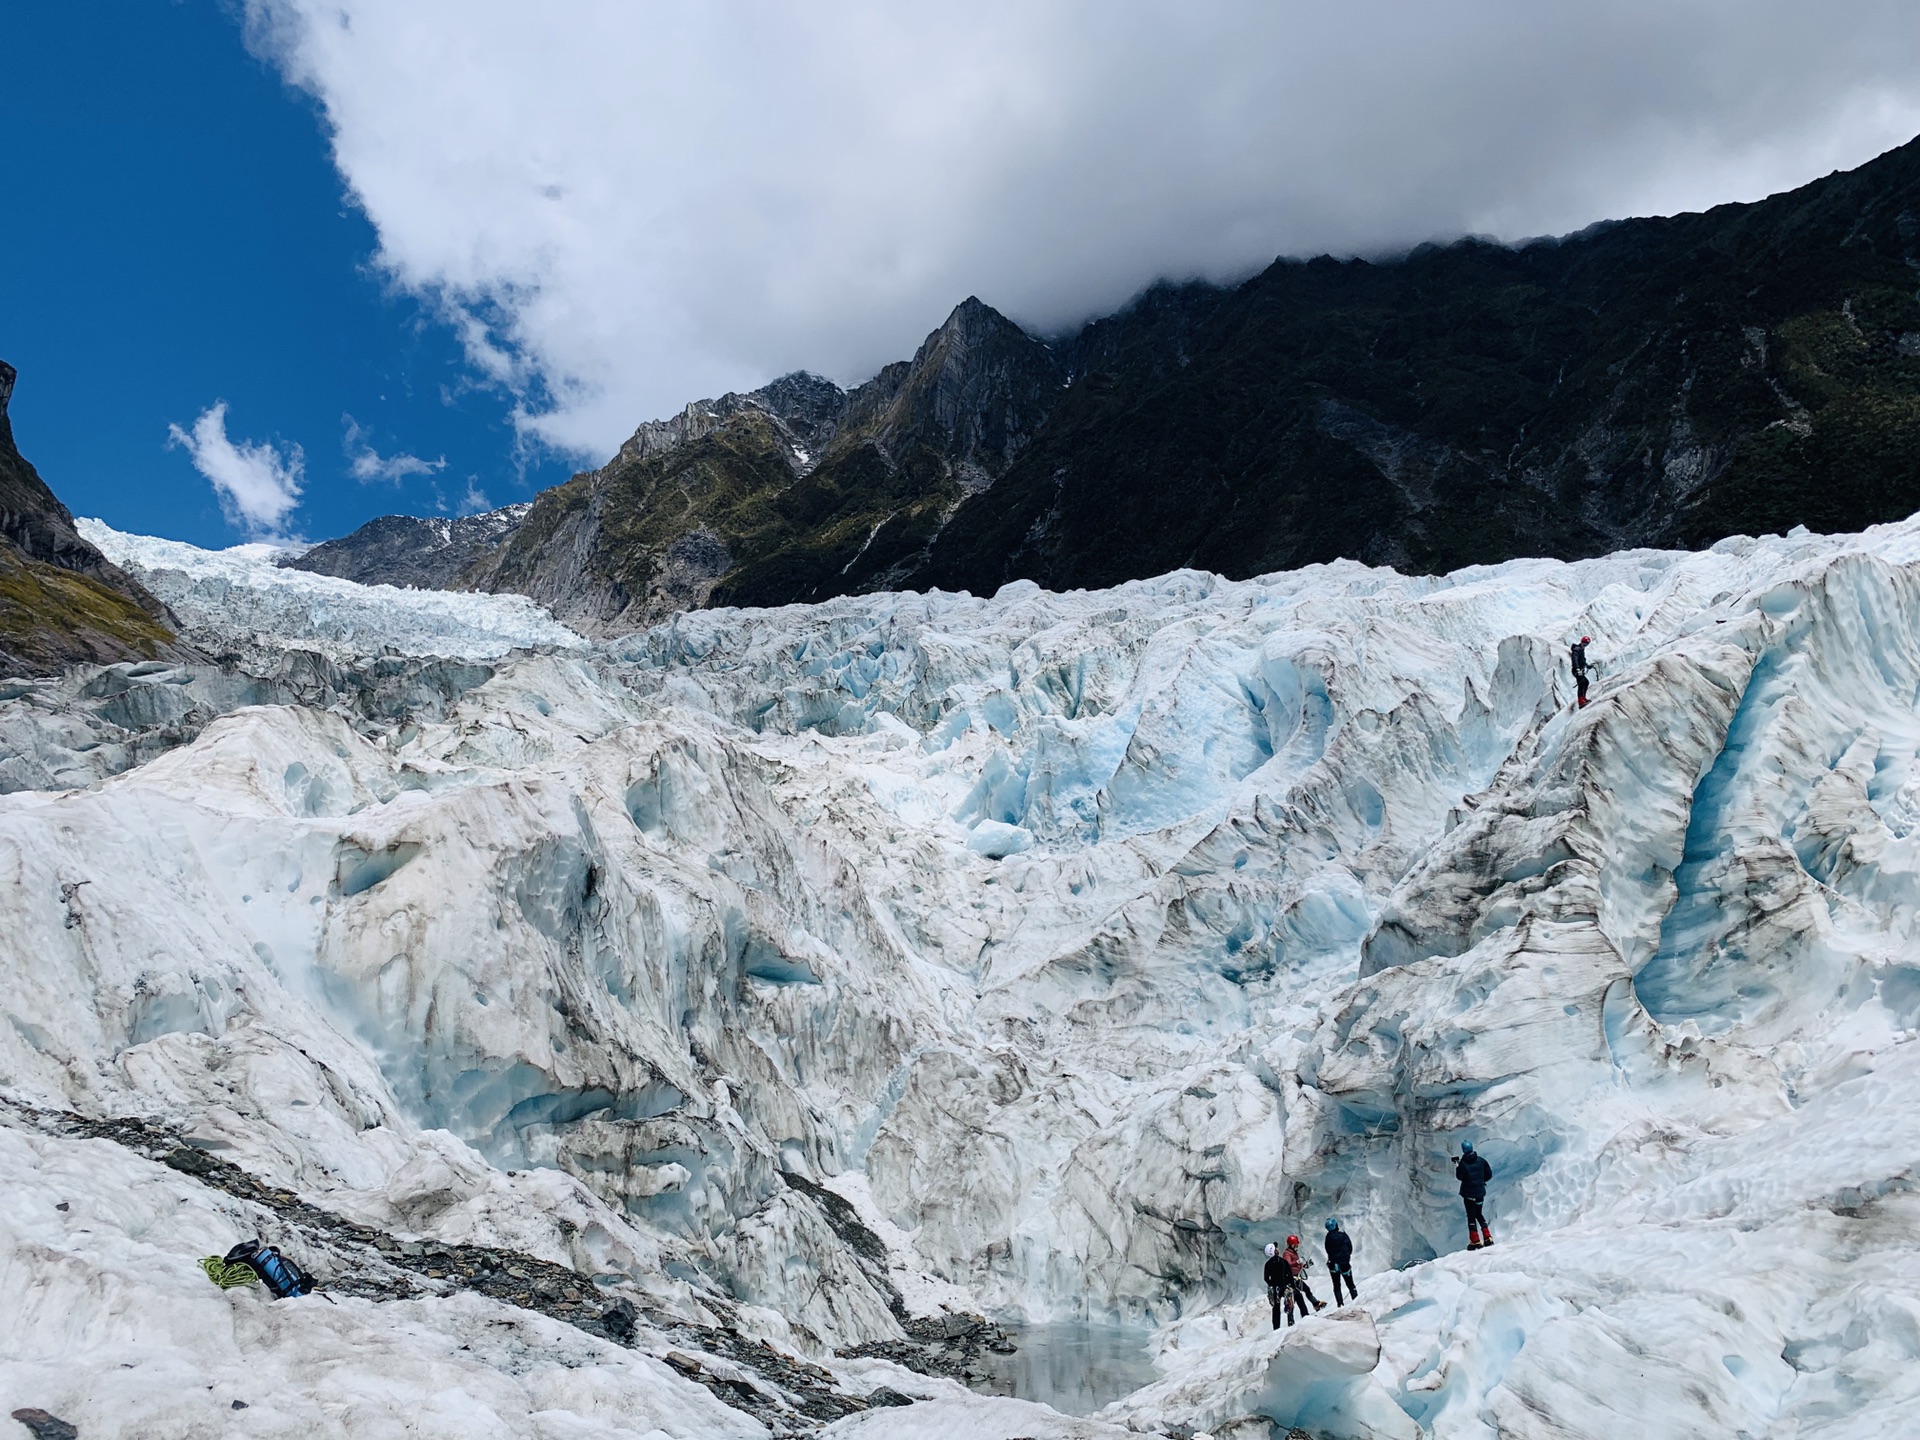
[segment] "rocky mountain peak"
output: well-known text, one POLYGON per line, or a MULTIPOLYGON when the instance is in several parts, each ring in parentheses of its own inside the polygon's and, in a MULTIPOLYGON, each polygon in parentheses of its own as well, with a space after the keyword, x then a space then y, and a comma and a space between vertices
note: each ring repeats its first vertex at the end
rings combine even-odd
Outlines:
POLYGON ((974 296, 954 308, 942 325, 927 336, 910 363, 890 368, 854 394, 854 410, 872 404, 875 441, 895 464, 904 463, 914 446, 924 446, 944 458, 963 490, 974 494, 994 483, 1043 422, 1067 379, 1067 365, 1053 350, 974 296))
POLYGON ((806 371, 795 371, 776 379, 750 395, 773 414, 793 426, 817 427, 837 422, 847 406, 847 393, 832 381, 806 371))
POLYGON ((454 588, 463 569, 510 539, 532 510, 532 502, 523 502, 474 515, 419 518, 399 515, 376 517, 349 536, 319 544, 298 556, 281 561, 283 567, 370 584, 389 584, 411 588, 454 588))
POLYGON ((805 371, 795 371, 751 392, 729 392, 717 398, 691 402, 676 417, 642 423, 604 469, 641 463, 669 453, 712 434, 746 411, 762 412, 777 420, 803 444, 822 445, 830 440, 847 407, 848 395, 835 383, 805 371))
POLYGON ((12 365, 0 360, 0 534, 34 560, 82 573, 91 573, 107 562, 74 529, 72 515, 16 448, 8 416, 8 405, 19 374, 12 365))
POLYGON ((17 368, 0 359, 0 444, 10 448, 13 444, 13 440, 8 409, 17 378, 17 368))
POLYGON ((77 660, 101 661, 151 657, 172 646, 171 617, 163 605, 77 533, 71 513, 17 449, 7 410, 18 377, 15 367, 0 360, 0 674, 51 670, 77 660))

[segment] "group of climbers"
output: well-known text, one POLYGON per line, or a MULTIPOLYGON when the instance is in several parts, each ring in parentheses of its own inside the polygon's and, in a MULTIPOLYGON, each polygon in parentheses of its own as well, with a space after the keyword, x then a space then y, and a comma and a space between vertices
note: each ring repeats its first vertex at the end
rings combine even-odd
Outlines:
POLYGON ((1289 1235, 1284 1253, 1273 1242, 1267 1245, 1264 1275, 1272 1308, 1272 1326, 1276 1329, 1281 1327, 1283 1308, 1287 1325, 1295 1324, 1295 1310, 1304 1317, 1309 1302, 1315 1311, 1326 1308, 1324 1303, 1314 1296, 1304 1277, 1309 1263, 1299 1254, 1300 1237, 1289 1235))
MULTIPOLYGON (((1309 1304, 1315 1312, 1326 1308, 1306 1283, 1305 1274, 1311 1264, 1299 1253, 1300 1236, 1289 1234, 1284 1251, 1271 1242, 1265 1247, 1266 1261, 1263 1274, 1272 1307, 1272 1329, 1293 1324, 1308 1313, 1309 1304)), ((1483 1208, 1487 1187, 1494 1175, 1490 1163, 1478 1153, 1471 1141, 1465 1141, 1453 1169, 1467 1218, 1470 1251, 1489 1247, 1495 1242, 1483 1208)), ((1353 1241, 1335 1217, 1325 1220, 1325 1252, 1336 1307, 1340 1303, 1343 1285, 1349 1300, 1357 1301, 1357 1290, 1352 1271, 1353 1241)))
MULTIPOLYGON (((1270 1295, 1273 1329, 1281 1328, 1283 1312, 1288 1326, 1307 1313, 1309 1302, 1315 1311, 1325 1308, 1306 1284, 1305 1273, 1309 1263, 1299 1254, 1299 1236, 1289 1235, 1284 1253, 1274 1244, 1267 1244, 1264 1277, 1270 1295)), ((1463 1142, 1461 1155, 1455 1158, 1455 1174, 1466 1215, 1470 1250, 1479 1250, 1495 1243, 1483 1207, 1492 1168, 1471 1142, 1463 1142)), ((1357 1299, 1351 1268, 1353 1241, 1333 1217, 1326 1221, 1326 1255, 1337 1306, 1343 1283, 1351 1299, 1357 1299)), ((1576 708, 1586 707, 1591 674, 1597 669, 1586 653, 1593 638, 1584 634, 1570 645, 1571 670, 1576 686, 1576 708)))
MULTIPOLYGON (((1283 1314, 1287 1325, 1295 1324, 1296 1313, 1304 1318, 1310 1304, 1315 1312, 1327 1307, 1313 1292, 1305 1279, 1310 1263, 1299 1253, 1300 1236, 1289 1234, 1284 1252, 1273 1243, 1267 1244, 1264 1277, 1272 1307, 1272 1327, 1281 1328, 1283 1314)), ((1325 1248, 1335 1304, 1339 1305, 1343 1283, 1351 1299, 1358 1299, 1351 1271, 1352 1242, 1335 1217, 1326 1221, 1325 1248)))

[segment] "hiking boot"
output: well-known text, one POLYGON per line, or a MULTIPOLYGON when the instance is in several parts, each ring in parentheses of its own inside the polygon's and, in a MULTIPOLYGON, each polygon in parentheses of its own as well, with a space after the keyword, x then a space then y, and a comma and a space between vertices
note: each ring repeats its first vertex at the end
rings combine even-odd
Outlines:
POLYGON ((1471 1239, 1467 1248, 1471 1251, 1478 1250, 1483 1248, 1483 1242, 1476 1238, 1471 1239))

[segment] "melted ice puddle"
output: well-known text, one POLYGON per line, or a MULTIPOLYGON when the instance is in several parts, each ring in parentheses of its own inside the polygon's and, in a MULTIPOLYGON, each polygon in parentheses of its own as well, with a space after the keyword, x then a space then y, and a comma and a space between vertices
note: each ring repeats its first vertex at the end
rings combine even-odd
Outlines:
POLYGON ((1157 1379, 1146 1346, 1149 1332, 1113 1326, 1067 1322, 1035 1325, 1002 1325, 1018 1350, 1009 1356, 983 1352, 978 1362, 985 1375, 971 1384, 976 1391, 1042 1402, 1067 1415, 1086 1415, 1157 1379))

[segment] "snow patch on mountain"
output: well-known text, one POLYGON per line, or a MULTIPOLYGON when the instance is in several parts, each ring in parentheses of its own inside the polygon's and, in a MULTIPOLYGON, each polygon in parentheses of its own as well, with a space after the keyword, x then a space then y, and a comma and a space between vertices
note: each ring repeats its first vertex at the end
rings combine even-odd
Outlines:
MULTIPOLYGON (((1234 583, 1188 571, 1091 594, 877 595, 772 611, 702 611, 609 645, 513 655, 418 719, 373 730, 303 705, 251 705, 212 721, 197 740, 86 790, 0 796, 0 882, 8 887, 0 1093, 89 1115, 158 1114, 247 1171, 396 1236, 513 1248, 639 1298, 652 1325, 718 1324, 821 1363, 849 1393, 883 1383, 924 1400, 838 1420, 846 1435, 1252 1433, 1269 1421, 1341 1436, 1665 1435, 1873 1436, 1920 1423, 1913 1091, 1920 1059, 1920 521, 1851 536, 1738 539, 1697 554, 1638 551, 1575 564, 1531 560, 1423 578, 1346 563, 1234 583), (1160 1383, 1074 1422, 876 1372, 847 1352, 968 1333, 967 1312, 1040 1321, 1080 1317, 1153 1327, 1160 1383), (1273 1338, 1258 1280, 1261 1245, 1333 1215, 1355 1236, 1360 1304, 1273 1338), (1470 1254, 1450 1169, 1464 1138, 1492 1161, 1494 1249, 1470 1254), (1600 668, 1589 708, 1574 710, 1564 645, 1588 633, 1600 668)), ((171 1276, 169 1256, 223 1249, 253 1220, 193 1191, 193 1235, 160 1224, 175 1191, 133 1182, 81 1240, 43 1216, 6 1263, 10 1286, 78 1316, 126 1269, 171 1276)), ((327 1323, 470 1340, 469 1296, 356 1304, 327 1323)), ((508 1431, 593 1434, 583 1393, 562 1389, 542 1420, 520 1378, 487 1401, 508 1431)), ((0 1167, 25 1178, 54 1150, 0 1113, 0 1167)), ((369 602, 366 645, 417 632, 409 593, 369 602)), ((139 1303, 234 1305, 184 1270, 139 1303)), ((725 1433, 657 1398, 648 1423, 674 1435, 725 1433)), ((208 602, 206 624, 252 629, 251 602, 208 602)), ((326 1380, 290 1365, 283 1383, 324 1410, 326 1380)), ((452 1363, 536 1373, 480 1347, 452 1363)), ((75 1329, 66 1353, 104 1360, 107 1344, 75 1329)))
POLYGON ((185 624, 190 636, 273 646, 300 646, 343 659, 389 651, 404 655, 493 660, 515 650, 541 647, 578 648, 587 643, 528 597, 372 586, 284 567, 276 562, 293 551, 256 543, 213 552, 180 542, 122 533, 93 518, 75 522, 82 536, 161 598, 185 624))

